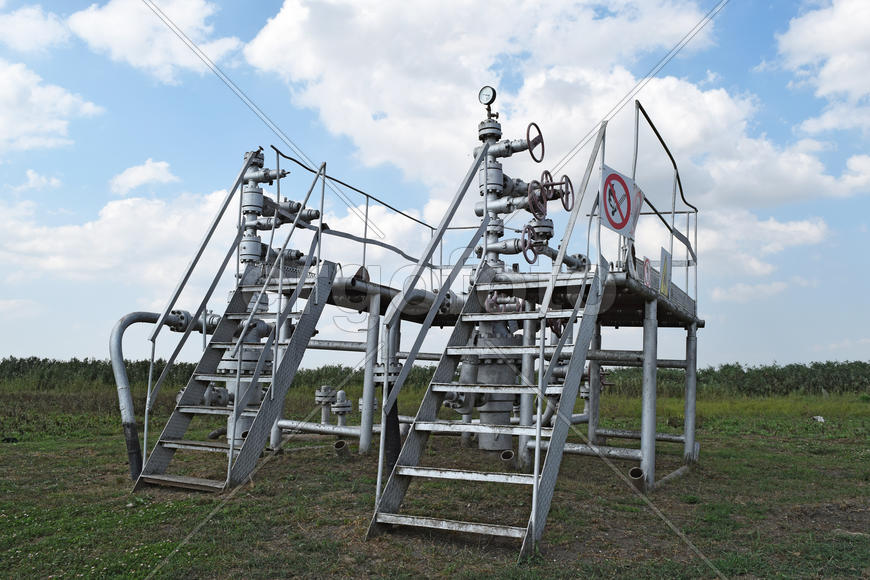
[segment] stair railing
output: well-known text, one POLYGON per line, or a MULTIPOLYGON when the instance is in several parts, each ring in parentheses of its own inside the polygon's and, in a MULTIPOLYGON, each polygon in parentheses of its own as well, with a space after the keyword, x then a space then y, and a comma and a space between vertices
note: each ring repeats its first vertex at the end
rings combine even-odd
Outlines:
MULTIPOLYGON (((305 285, 309 271, 314 259, 315 252, 319 255, 320 242, 323 229, 323 210, 322 203, 318 227, 314 235, 303 267, 300 272, 294 292, 277 314, 275 323, 269 334, 260 354, 252 376, 243 394, 241 390, 241 370, 244 351, 243 342, 256 310, 274 277, 276 272, 281 271, 279 285, 283 286, 283 271, 279 267, 284 263, 281 259, 296 229, 303 211, 318 181, 325 181, 326 165, 324 161, 320 166, 304 198, 278 254, 256 297, 252 302, 254 306, 246 319, 238 338, 229 354, 230 357, 236 357, 237 364, 236 375, 237 394, 233 401, 233 432, 227 434, 229 441, 227 484, 229 484, 232 469, 238 420, 258 386, 259 377, 265 364, 266 356, 270 351, 280 331, 305 285)), ((273 377, 278 363, 273 358, 273 377)), ((321 298, 315 295, 315 301, 321 298)))
MULTIPOLYGON (((163 369, 156 383, 152 382, 156 352, 156 341, 163 327, 164 322, 174 307, 210 241, 230 203, 243 182, 246 174, 259 150, 246 153, 243 166, 234 182, 233 187, 229 190, 205 234, 195 254, 178 283, 159 319, 149 339, 151 343, 151 353, 149 365, 143 433, 143 465, 148 456, 148 429, 150 413, 157 395, 172 366, 194 327, 205 312, 208 301, 215 289, 241 239, 243 232, 241 223, 237 224, 237 233, 232 243, 199 306, 193 315, 178 344, 163 369)), ((202 332, 205 336, 205 326, 202 332)))
MULTIPOLYGON (((396 353, 391 352, 393 347, 390 335, 411 298, 413 292, 422 275, 425 268, 430 267, 432 258, 456 213, 489 150, 489 143, 484 143, 474 160, 437 228, 433 232, 427 245, 407 283, 403 285, 403 289, 391 302, 384 317, 384 350, 383 359, 387 366, 396 353)), ((476 230, 473 242, 468 245, 448 276, 446 283, 442 284, 411 350, 396 380, 388 391, 389 379, 389 369, 385 368, 385 377, 381 413, 381 436, 379 440, 379 452, 376 491, 376 506, 379 499, 382 485, 385 459, 386 419, 387 414, 396 403, 399 392, 408 376, 421 346, 426 332, 431 325, 452 284, 464 265, 477 242, 485 231, 489 222, 488 215, 476 230)))

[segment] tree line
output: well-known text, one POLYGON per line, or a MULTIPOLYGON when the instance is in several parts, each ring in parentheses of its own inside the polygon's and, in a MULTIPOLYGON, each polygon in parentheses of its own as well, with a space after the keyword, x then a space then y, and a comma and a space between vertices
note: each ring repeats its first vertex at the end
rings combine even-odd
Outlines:
MULTIPOLYGON (((698 388, 701 395, 705 392, 727 395, 757 396, 795 394, 817 395, 851 393, 870 393, 870 361, 829 362, 801 364, 747 366, 735 363, 698 369, 698 388)), ((8 390, 85 392, 114 386, 114 377, 110 361, 90 358, 63 360, 34 357, 7 357, 0 360, 0 389, 8 390)), ((293 388, 315 388, 324 384, 362 384, 364 369, 338 365, 327 365, 316 368, 298 369, 293 388)), ((641 369, 637 368, 611 369, 605 380, 611 392, 628 395, 640 394, 641 369)), ((684 387, 684 371, 661 368, 658 372, 658 391, 661 396, 680 396, 684 387)), ((149 360, 127 361, 127 373, 134 391, 143 391, 148 380, 149 360)), ((196 364, 181 362, 175 364, 167 376, 166 387, 178 389, 186 384, 196 364)), ((424 388, 429 384, 435 366, 415 366, 406 383, 408 389, 424 388)), ((155 379, 165 366, 165 361, 157 360, 154 372, 155 379)))

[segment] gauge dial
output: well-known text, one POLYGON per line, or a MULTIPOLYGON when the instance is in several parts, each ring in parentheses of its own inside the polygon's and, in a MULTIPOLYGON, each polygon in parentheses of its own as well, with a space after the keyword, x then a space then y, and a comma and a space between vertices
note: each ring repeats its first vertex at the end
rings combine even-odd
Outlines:
POLYGON ((479 100, 481 104, 488 106, 494 102, 496 97, 496 93, 495 89, 490 86, 484 86, 479 93, 479 100))

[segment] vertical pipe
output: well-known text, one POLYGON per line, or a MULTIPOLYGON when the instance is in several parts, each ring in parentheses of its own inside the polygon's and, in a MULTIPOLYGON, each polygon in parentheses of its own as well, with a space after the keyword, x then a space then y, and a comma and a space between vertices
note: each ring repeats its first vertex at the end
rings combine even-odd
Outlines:
MULTIPOLYGON (((531 386, 535 384, 534 369, 534 354, 523 354, 521 362, 521 384, 531 386)), ((520 425, 532 425, 532 420, 534 395, 522 394, 520 398, 520 425)), ((519 466, 524 469, 530 466, 531 462, 530 451, 528 447, 530 436, 526 435, 519 436, 518 456, 519 466)), ((523 346, 533 346, 535 342, 535 329, 534 320, 528 319, 523 321, 523 346)), ((531 311, 531 306, 527 301, 525 311, 531 311)))
POLYGON ((641 468, 644 474, 646 489, 650 490, 654 487, 656 416, 656 385, 657 363, 657 299, 645 302, 643 331, 642 394, 641 447, 641 468))
MULTIPOLYGON (((588 437, 590 444, 596 445, 599 444, 597 433, 599 422, 599 417, 601 386, 600 372, 601 366, 599 362, 595 361, 589 361, 589 389, 588 420, 588 437)), ((596 323, 596 329, 591 342, 590 348, 593 350, 601 350, 601 327, 600 323, 596 323)))
POLYGON ((540 348, 538 360, 538 392, 536 398, 537 402, 536 415, 536 428, 533 479, 531 524, 532 538, 536 541, 538 537, 538 528, 537 523, 540 470, 541 449, 542 409, 546 385, 544 383, 545 370, 544 372, 545 359, 544 355, 546 340, 546 319, 542 318, 540 322, 540 331, 539 344, 540 348))
POLYGON ((693 323, 687 327, 686 352, 686 358, 687 364, 685 382, 684 437, 685 437, 684 460, 688 463, 695 462, 698 458, 695 451, 696 402, 697 366, 697 338, 696 334, 697 326, 693 323))
POLYGON ((366 347, 366 357, 364 370, 363 403, 360 434, 359 453, 366 454, 370 451, 373 427, 373 408, 375 393, 374 371, 375 367, 378 347, 380 312, 380 292, 375 292, 370 295, 366 347))
MULTIPOLYGON (((388 470, 392 471, 398 459, 401 448, 401 440, 398 405, 397 399, 387 412, 385 430, 380 436, 385 440, 385 461, 388 470)), ((397 317, 392 328, 390 328, 388 339, 390 344, 389 351, 390 357, 386 366, 387 378, 385 385, 389 384, 390 393, 395 385, 389 380, 390 368, 399 368, 397 355, 400 349, 401 318, 397 317)))
MULTIPOLYGON (((282 432, 277 423, 283 419, 283 407, 278 412, 270 434, 270 449, 277 450, 280 448, 282 440, 282 432)), ((275 341, 277 346, 278 342, 288 341, 292 332, 292 322, 289 316, 276 333, 278 340, 275 341)), ((275 377, 278 369, 288 346, 282 345, 276 348, 272 364, 272 376, 275 377)), ((280 304, 282 296, 279 291, 278 298, 278 304, 276 320, 276 325, 281 312, 280 304)), ((270 388, 271 400, 274 400, 274 388, 270 388)), ((283 280, 283 268, 281 271, 281 277, 283 280)), ((283 262, 283 253, 281 259, 283 262)))

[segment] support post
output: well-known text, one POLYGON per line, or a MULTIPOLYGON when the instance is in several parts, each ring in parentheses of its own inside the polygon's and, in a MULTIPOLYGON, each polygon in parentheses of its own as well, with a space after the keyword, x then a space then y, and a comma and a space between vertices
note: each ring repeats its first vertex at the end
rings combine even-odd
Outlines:
POLYGON ((642 414, 641 425, 641 466, 647 490, 653 490, 655 478, 656 392, 657 370, 657 299, 645 302, 644 315, 643 338, 642 414))
MULTIPOLYGON (((523 354, 521 362, 521 385, 536 385, 533 354, 523 354)), ((530 394, 522 394, 520 398, 520 425, 532 425, 534 396, 530 394)), ((526 469, 531 465, 532 457, 529 447, 530 435, 519 435, 518 460, 520 469, 526 469)), ((536 337, 535 326, 535 321, 531 319, 523 320, 523 346, 534 346, 536 337)), ((531 307, 527 306, 526 311, 531 311, 531 307)))
MULTIPOLYGON (((589 386, 588 425, 588 437, 590 445, 598 445, 599 443, 597 431, 599 423, 599 418, 601 387, 601 379, 600 372, 601 366, 599 362, 590 359, 589 366, 589 386)), ((601 325, 597 322, 595 332, 590 346, 590 350, 601 350, 601 325)))
POLYGON ((684 459, 686 463, 692 463, 698 460, 695 445, 696 407, 697 363, 697 325, 693 323, 687 327, 686 354, 685 398, 684 421, 684 436, 685 440, 684 459))
MULTIPOLYGON (((385 424, 385 431, 382 435, 385 441, 385 463, 387 471, 391 472, 396 464, 401 450, 401 441, 400 426, 398 416, 398 401, 387 409, 385 424)), ((396 388, 395 382, 390 380, 390 369, 399 369, 397 354, 400 347, 400 332, 401 319, 397 317, 392 327, 384 327, 389 331, 386 339, 389 344, 388 351, 390 355, 385 366, 385 379, 384 388, 387 389, 388 395, 396 388)))
POLYGON ((373 406, 375 398, 375 389, 374 372, 377 356, 378 341, 380 318, 380 293, 376 292, 370 295, 367 331, 366 354, 364 373, 363 398, 363 406, 361 420, 359 451, 360 455, 369 453, 371 444, 373 428, 373 406))

